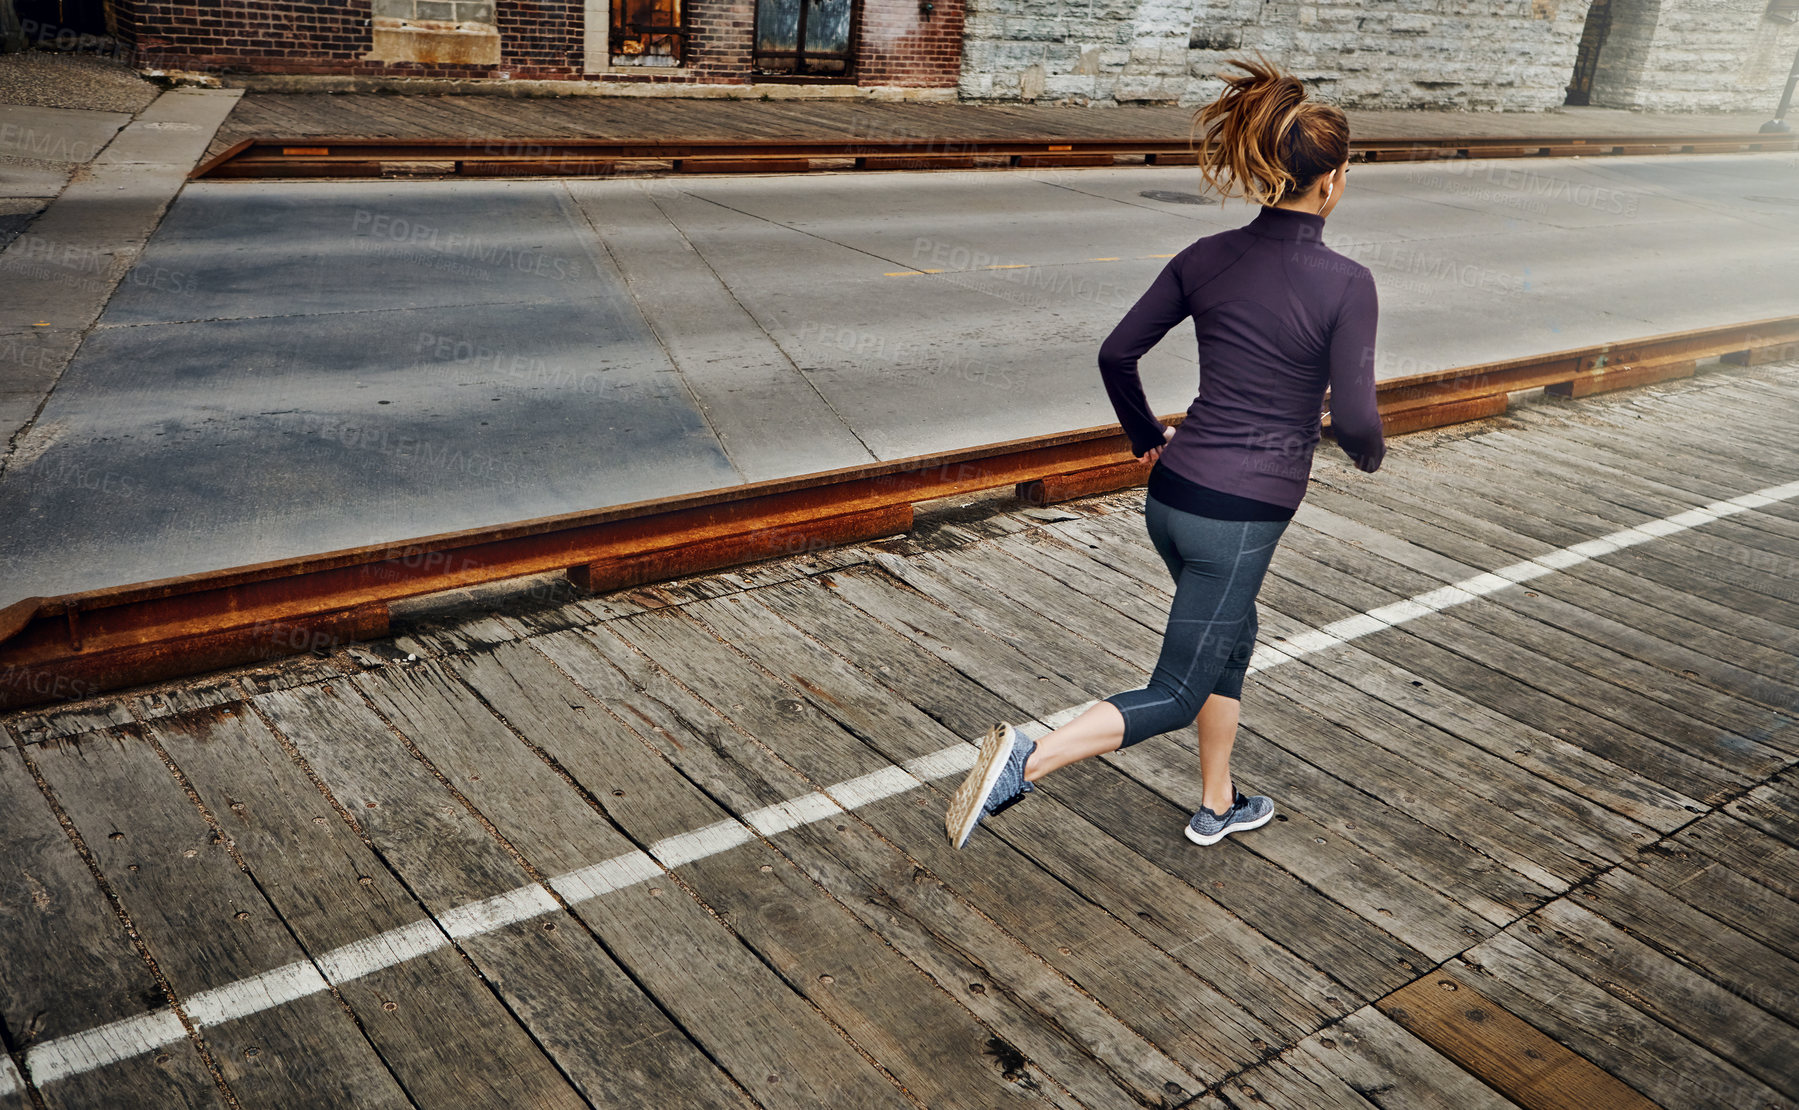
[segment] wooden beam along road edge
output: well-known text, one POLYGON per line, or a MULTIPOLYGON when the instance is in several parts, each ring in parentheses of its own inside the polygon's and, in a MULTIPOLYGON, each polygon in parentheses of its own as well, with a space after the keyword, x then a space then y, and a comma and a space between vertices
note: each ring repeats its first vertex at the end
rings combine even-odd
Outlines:
MULTIPOLYGON (((38 1087, 178 1043, 188 1035, 181 1017, 198 1029, 280 1006, 473 937, 663 876, 668 870, 866 806, 961 772, 973 765, 978 746, 968 741, 804 794, 595 863, 519 887, 184 999, 180 1011, 160 1009, 35 1044, 25 1051, 26 1072, 38 1087)), ((1486 572, 1330 624, 1275 644, 1259 641, 1249 670, 1254 674, 1590 560, 1747 511, 1799 497, 1798 479, 1640 524, 1486 572)), ((1469 1054, 1454 1012, 1427 1005, 1408 986, 1376 1003, 1415 1033, 1459 1061, 1469 1054)), ((1516 1058, 1491 1055, 1465 1061, 1483 1078, 1505 1080, 1516 1090, 1531 1091, 1542 1085, 1516 1058)), ((1089 701, 1023 724, 1020 731, 1033 738, 1073 718, 1095 703, 1089 701)), ((0 1066, 0 1098, 25 1086, 17 1070, 0 1066)), ((1542 1066, 1567 1070, 1572 1053, 1547 1056, 1542 1066)))
MULTIPOLYGON (((1114 157, 1142 157, 1150 165, 1196 165, 1198 154, 1191 139, 1131 137, 916 138, 701 140, 634 140, 537 137, 405 138, 314 136, 297 138, 257 137, 241 140, 194 168, 189 179, 252 179, 278 177, 362 177, 382 174, 384 163, 439 163, 435 172, 472 175, 511 174, 578 176, 613 173, 621 163, 666 162, 686 172, 804 172, 810 159, 853 160, 856 170, 974 167, 976 159, 1003 159, 1012 166, 1109 165, 1114 157)), ((1436 137, 1351 140, 1351 159, 1360 162, 1410 162, 1464 159, 1653 154, 1769 152, 1799 150, 1799 135, 1738 135, 1586 137, 1436 137)))
MULTIPOLYGON (((107 690, 319 650, 388 634, 388 604, 414 596, 561 570, 581 589, 603 591, 906 532, 916 502, 1011 485, 1023 500, 1041 504, 1143 484, 1149 467, 1132 457, 1126 437, 1109 425, 505 525, 52 597, 27 598, 0 609, 0 710, 89 697, 107 690)), ((1384 428, 1393 435, 1498 415, 1516 392, 1539 387, 1576 397, 1691 375, 1702 357, 1753 363, 1799 358, 1799 315, 1680 332, 1389 380, 1377 385, 1384 428)))

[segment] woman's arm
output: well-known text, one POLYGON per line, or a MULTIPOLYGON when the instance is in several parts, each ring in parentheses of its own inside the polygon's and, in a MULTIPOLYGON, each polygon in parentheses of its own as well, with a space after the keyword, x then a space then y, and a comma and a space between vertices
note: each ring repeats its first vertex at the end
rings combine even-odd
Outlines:
POLYGON ((1143 296, 1132 307, 1101 345, 1098 358, 1100 374, 1120 423, 1131 442, 1134 456, 1142 457, 1165 442, 1165 427, 1149 408, 1137 369, 1140 357, 1155 345, 1170 329, 1190 314, 1190 307, 1181 286, 1177 266, 1178 256, 1167 264, 1143 296))
POLYGON ((1330 409, 1332 431, 1339 445, 1361 470, 1373 473, 1384 459, 1385 443, 1376 401, 1375 382, 1375 340, 1378 317, 1378 300, 1372 276, 1364 269, 1352 277, 1332 331, 1329 354, 1330 409))

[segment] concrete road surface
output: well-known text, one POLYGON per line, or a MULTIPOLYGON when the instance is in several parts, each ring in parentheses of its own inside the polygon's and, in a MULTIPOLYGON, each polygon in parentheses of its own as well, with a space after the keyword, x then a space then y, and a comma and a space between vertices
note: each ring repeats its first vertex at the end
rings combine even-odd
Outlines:
MULTIPOLYGON (((1248 206, 1195 203, 1196 171, 1171 168, 491 182, 210 183, 187 187, 87 338, 0 482, 0 603, 668 495, 1112 421, 1094 366, 1098 344, 1176 250, 1254 215, 1248 206)), ((1353 168, 1326 242, 1374 270, 1381 293, 1380 364, 1383 377, 1799 310, 1799 155, 1510 160, 1353 168)), ((1156 409, 1177 412, 1190 401, 1198 372, 1190 323, 1176 328, 1142 364, 1156 409)))

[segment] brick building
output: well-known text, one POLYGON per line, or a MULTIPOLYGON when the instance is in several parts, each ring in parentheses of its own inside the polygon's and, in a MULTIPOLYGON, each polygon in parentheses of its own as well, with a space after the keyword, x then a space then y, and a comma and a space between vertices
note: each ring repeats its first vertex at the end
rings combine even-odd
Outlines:
POLYGON ((577 81, 694 86, 805 83, 953 93, 959 77, 964 0, 108 0, 110 28, 125 47, 156 68, 217 73, 577 81))
MULTIPOLYGON (((104 5, 106 29, 147 66, 224 74, 578 81, 614 85, 620 92, 717 93, 754 85, 813 85, 821 92, 1087 104, 1152 103, 1196 105, 1217 94, 1216 72, 1232 54, 1260 49, 1296 72, 1324 95, 1350 107, 1540 110, 1568 103, 1659 111, 1756 109, 1774 104, 1799 42, 1799 0, 54 0, 56 7, 104 5)), ((15 0, 22 8, 53 0, 15 0)))

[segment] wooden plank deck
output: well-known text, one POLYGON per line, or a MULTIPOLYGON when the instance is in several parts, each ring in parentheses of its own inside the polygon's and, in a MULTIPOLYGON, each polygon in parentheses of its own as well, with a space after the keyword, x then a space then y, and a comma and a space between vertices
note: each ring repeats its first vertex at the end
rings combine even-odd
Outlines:
MULTIPOLYGON (((522 98, 492 96, 249 91, 242 97, 208 149, 208 158, 247 138, 358 137, 399 138, 573 138, 665 140, 803 139, 822 140, 933 138, 945 141, 1020 138, 1187 138, 1192 130, 1193 108, 1162 106, 1085 108, 1069 106, 839 100, 601 96, 522 98)), ((1350 110, 1351 132, 1360 138, 1463 137, 1597 137, 1753 134, 1766 116, 1750 113, 1669 116, 1605 112, 1511 113, 1350 110)))
POLYGON ((1247 687, 1237 777, 1277 801, 1276 822, 1201 850, 1179 834, 1200 793, 1190 736, 1167 736, 1060 772, 956 852, 945 843, 940 815, 979 734, 1001 717, 1039 728, 1088 699, 1139 683, 1152 665, 1169 595, 1165 571, 1142 535, 1140 490, 1040 510, 992 498, 936 507, 910 536, 592 598, 550 582, 412 609, 393 641, 1 720, 0 1107, 938 1107, 1799 1108, 1799 477, 1799 364, 1729 369, 1608 398, 1523 404, 1500 420, 1401 439, 1372 478, 1321 454, 1311 495, 1283 541, 1260 601, 1264 644, 1247 687))

